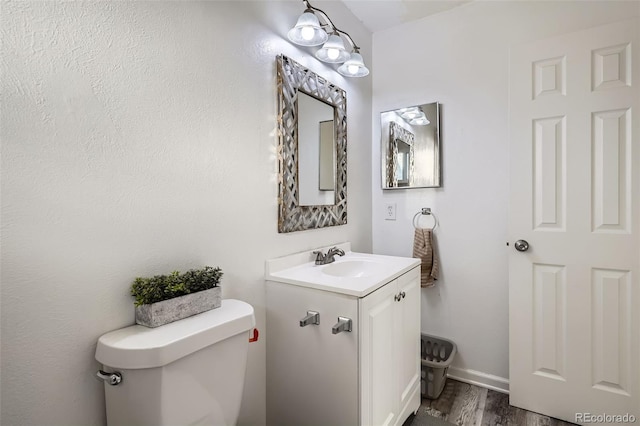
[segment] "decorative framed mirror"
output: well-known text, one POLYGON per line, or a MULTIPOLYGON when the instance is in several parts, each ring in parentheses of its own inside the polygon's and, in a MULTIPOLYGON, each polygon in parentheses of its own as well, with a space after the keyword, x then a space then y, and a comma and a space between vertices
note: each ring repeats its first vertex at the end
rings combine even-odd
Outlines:
POLYGON ((347 137, 346 92, 312 71, 283 55, 277 55, 278 131, 278 231, 282 233, 347 224, 347 137))
POLYGON ((418 105, 394 110, 381 113, 381 147, 382 169, 382 189, 398 189, 442 187, 441 145, 440 134, 440 103, 434 103, 418 105))

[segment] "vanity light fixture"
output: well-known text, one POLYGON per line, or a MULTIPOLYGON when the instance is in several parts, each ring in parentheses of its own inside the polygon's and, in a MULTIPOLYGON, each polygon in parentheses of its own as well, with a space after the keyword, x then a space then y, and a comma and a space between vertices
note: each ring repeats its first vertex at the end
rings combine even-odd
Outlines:
POLYGON ((299 45, 306 46, 316 46, 322 44, 327 41, 328 36, 324 29, 321 26, 318 19, 311 9, 308 8, 299 18, 294 28, 291 29, 288 33, 288 38, 293 42, 299 45))
POLYGON ((338 72, 343 75, 347 76, 358 77, 363 77, 369 74, 369 71, 364 64, 364 61, 362 57, 359 53, 353 52, 355 53, 351 53, 350 58, 343 64, 338 68, 338 72))
POLYGON ((321 61, 329 63, 343 63, 349 59, 350 55, 347 51, 341 38, 336 31, 329 36, 329 37, 322 47, 322 48, 317 51, 315 55, 321 61))
POLYGON ((359 52, 360 49, 349 34, 336 27, 325 12, 310 5, 309 0, 302 0, 306 7, 305 11, 299 18, 295 26, 288 33, 289 40, 296 44, 304 46, 314 46, 324 44, 315 54, 316 58, 324 62, 336 64, 343 64, 337 69, 341 75, 349 77, 363 77, 369 74, 369 70, 365 65, 362 57, 359 52), (348 41, 351 47, 351 54, 345 47, 344 40, 348 41))

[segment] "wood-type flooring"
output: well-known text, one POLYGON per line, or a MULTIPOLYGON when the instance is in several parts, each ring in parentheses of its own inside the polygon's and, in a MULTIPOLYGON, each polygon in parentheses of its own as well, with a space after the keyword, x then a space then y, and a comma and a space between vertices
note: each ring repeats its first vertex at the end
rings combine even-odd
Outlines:
POLYGON ((574 426, 573 424, 515 407, 509 405, 509 395, 450 379, 449 378, 442 393, 437 400, 423 399, 417 414, 407 419, 403 426, 423 426, 433 424, 429 417, 435 417, 445 421, 450 424, 462 426, 574 426))

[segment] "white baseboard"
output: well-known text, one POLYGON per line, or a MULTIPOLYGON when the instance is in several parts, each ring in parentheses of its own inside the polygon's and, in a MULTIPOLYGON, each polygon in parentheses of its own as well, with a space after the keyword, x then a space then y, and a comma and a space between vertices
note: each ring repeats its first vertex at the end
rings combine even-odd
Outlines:
POLYGON ((448 368, 447 376, 455 380, 475 385, 503 393, 509 394, 509 380, 505 378, 473 370, 453 367, 448 368))

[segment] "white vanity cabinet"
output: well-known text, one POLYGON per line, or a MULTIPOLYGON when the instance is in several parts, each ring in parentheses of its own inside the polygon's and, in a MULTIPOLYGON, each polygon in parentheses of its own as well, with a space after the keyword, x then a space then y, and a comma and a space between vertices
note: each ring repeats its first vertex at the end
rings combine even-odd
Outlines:
MULTIPOLYGON (((337 280, 329 286, 306 285, 267 273, 267 424, 271 426, 315 426, 400 425, 420 406, 420 298, 419 260, 406 258, 404 266, 387 281, 381 283, 371 276, 372 287, 367 287, 362 280, 350 287, 345 279, 337 280), (338 322, 338 317, 351 319, 351 331, 333 333, 332 329, 338 322), (319 324, 300 325, 300 321, 309 313, 319 313, 319 324)), ((346 257, 335 262, 348 262, 349 252, 346 257)))

